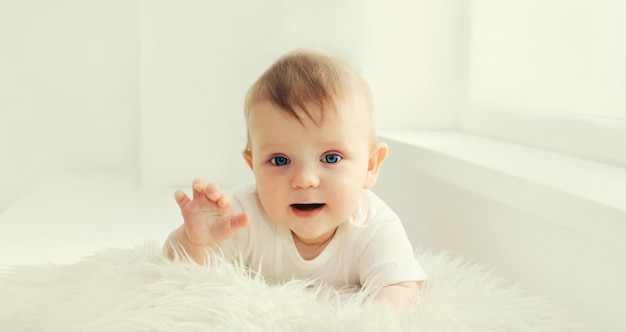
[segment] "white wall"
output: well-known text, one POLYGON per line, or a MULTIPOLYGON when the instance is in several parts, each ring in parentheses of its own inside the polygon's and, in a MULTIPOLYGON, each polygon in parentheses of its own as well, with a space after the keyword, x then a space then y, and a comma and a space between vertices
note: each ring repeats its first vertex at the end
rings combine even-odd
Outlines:
POLYGON ((468 47, 469 1, 442 0, 436 1, 419 0, 415 1, 384 1, 370 0, 366 2, 365 51, 365 76, 371 86, 374 93, 376 108, 375 118, 378 129, 456 129, 458 125, 458 113, 464 100, 468 47))
POLYGON ((471 7, 471 40, 469 96, 469 103, 484 102, 530 110, 550 110, 610 117, 626 117, 626 22, 623 18, 626 14, 626 2, 614 0, 529 0, 521 2, 503 1, 473 0, 471 7))
POLYGON ((0 183, 0 213, 43 174, 56 170, 133 168, 137 164, 138 92, 138 74, 139 2, 125 0, 99 1, 65 0, 61 1, 0 1, 0 183))

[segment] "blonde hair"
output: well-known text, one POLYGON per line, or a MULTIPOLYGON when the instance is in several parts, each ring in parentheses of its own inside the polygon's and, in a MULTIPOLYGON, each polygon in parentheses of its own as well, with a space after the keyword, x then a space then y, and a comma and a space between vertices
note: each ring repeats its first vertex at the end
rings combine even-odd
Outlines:
MULTIPOLYGON (((340 59, 321 52, 306 50, 296 50, 282 56, 258 78, 248 91, 244 106, 244 113, 247 125, 251 113, 258 104, 268 102, 277 106, 282 110, 302 122, 304 116, 318 125, 322 123, 324 118, 324 111, 331 110, 338 113, 337 106, 339 101, 354 102, 353 98, 364 98, 360 104, 366 108, 365 112, 371 117, 373 105, 371 93, 368 85, 358 72, 346 62, 340 59)), ((250 152, 250 138, 248 130, 248 138, 245 152, 250 152)))

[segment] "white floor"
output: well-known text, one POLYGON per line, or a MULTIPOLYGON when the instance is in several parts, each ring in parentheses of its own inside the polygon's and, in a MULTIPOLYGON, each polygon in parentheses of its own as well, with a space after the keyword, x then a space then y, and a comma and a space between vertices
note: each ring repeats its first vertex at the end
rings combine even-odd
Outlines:
POLYGON ((176 188, 139 188, 133 178, 124 175, 91 173, 77 174, 54 174, 43 178, 13 205, 8 208, 0 218, 0 266, 51 263, 73 263, 94 252, 106 247, 129 247, 149 241, 163 242, 171 230, 178 226, 182 221, 172 194, 176 188))

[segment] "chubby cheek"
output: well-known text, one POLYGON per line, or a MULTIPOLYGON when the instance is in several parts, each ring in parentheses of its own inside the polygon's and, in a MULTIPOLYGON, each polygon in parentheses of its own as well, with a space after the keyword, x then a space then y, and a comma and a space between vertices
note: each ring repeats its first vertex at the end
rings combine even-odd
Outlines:
POLYGON ((354 189, 350 190, 337 190, 332 193, 333 196, 332 199, 333 204, 331 205, 333 208, 332 210, 335 216, 343 220, 347 219, 351 214, 353 214, 356 207, 362 189, 354 189))
POLYGON ((347 215, 345 216, 352 214, 363 189, 363 182, 364 180, 362 176, 358 175, 356 169, 354 172, 330 179, 332 184, 327 187, 325 191, 328 195, 327 197, 333 204, 336 208, 338 214, 347 215))
POLYGON ((277 213, 282 206, 283 210, 286 201, 285 194, 281 191, 282 189, 280 185, 278 185, 276 178, 260 176, 255 176, 256 182, 259 199, 266 213, 273 219, 277 218, 277 213))
POLYGON ((268 189, 272 187, 272 178, 264 168, 263 165, 255 165, 255 169, 254 167, 253 172, 255 179, 256 185, 259 192, 268 190, 268 189))

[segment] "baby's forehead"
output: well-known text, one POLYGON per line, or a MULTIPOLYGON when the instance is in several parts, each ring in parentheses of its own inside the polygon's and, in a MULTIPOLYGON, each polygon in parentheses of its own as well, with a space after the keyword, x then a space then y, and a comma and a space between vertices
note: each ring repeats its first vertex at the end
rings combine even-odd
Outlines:
POLYGON ((333 122, 345 117, 356 122, 372 122, 372 117, 371 110, 365 102, 358 98, 333 98, 333 99, 322 101, 315 101, 307 102, 302 106, 298 106, 287 109, 271 101, 267 101, 261 102, 251 108, 249 113, 248 124, 270 112, 279 112, 285 115, 286 118, 290 118, 303 124, 311 122, 319 127, 329 122, 333 122))

